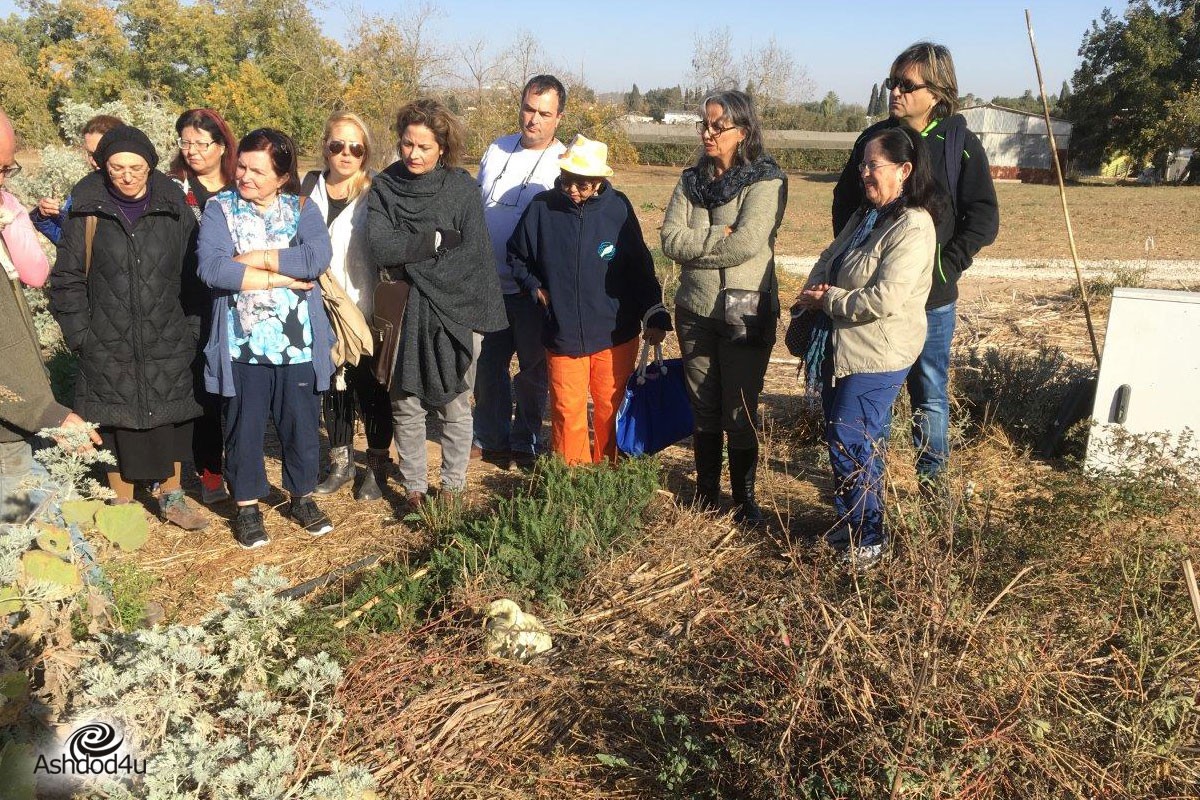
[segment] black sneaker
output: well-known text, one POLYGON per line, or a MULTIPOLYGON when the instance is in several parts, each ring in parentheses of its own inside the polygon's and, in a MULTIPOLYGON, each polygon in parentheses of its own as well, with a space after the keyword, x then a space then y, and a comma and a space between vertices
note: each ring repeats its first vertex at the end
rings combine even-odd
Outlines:
POLYGON ((330 532, 335 528, 330 520, 318 507, 310 496, 305 496, 292 499, 290 507, 290 515, 297 524, 312 536, 321 536, 330 532))
POLYGON ((253 549, 267 545, 270 541, 264 529, 262 513, 257 505, 239 507, 234 520, 234 527, 235 539, 243 549, 253 549))

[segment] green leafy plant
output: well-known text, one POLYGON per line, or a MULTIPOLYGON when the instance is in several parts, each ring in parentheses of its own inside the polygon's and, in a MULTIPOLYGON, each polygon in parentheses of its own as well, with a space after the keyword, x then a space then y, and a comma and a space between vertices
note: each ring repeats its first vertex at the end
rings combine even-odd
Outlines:
POLYGON ((638 530, 638 521, 657 487, 657 463, 649 459, 626 459, 613 468, 607 465, 567 467, 560 459, 540 459, 531 479, 530 490, 499 501, 492 513, 467 519, 459 526, 437 532, 442 543, 432 554, 429 561, 430 571, 439 585, 449 585, 461 575, 490 574, 515 591, 525 593, 558 609, 565 607, 564 593, 579 583, 596 559, 620 548, 623 538, 638 530))

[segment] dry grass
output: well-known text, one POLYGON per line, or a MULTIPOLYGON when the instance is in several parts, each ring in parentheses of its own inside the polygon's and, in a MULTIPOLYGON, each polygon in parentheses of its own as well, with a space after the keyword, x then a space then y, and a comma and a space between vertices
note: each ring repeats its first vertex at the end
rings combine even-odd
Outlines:
MULTIPOLYGON (((1152 259, 1193 259, 1200 250, 1200 230, 1186 222, 1188 211, 1200 195, 1191 187, 1068 186, 1068 201, 1081 259, 1145 259, 1147 237, 1153 238, 1152 259)), ((996 185, 1001 213, 1001 229, 996 242, 981 254, 990 258, 1051 259, 1070 258, 1057 187, 1002 182, 996 185)), ((815 256, 832 240, 830 207, 836 176, 824 173, 789 173, 789 203, 778 238, 777 251, 782 255, 815 256)), ((666 167, 641 167, 617 169, 613 184, 629 196, 638 214, 649 242, 654 246, 665 208, 680 174, 678 169, 666 167)))

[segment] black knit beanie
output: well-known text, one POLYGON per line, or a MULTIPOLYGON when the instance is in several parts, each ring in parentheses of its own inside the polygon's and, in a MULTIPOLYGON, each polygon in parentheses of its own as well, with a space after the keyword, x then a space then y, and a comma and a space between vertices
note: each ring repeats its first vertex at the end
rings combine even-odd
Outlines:
POLYGON ((155 148, 146 134, 138 128, 126 125, 121 125, 105 133, 96 148, 94 156, 97 163, 104 166, 111 155, 126 152, 133 153, 141 156, 145 159, 152 170, 158 165, 158 158, 155 148))

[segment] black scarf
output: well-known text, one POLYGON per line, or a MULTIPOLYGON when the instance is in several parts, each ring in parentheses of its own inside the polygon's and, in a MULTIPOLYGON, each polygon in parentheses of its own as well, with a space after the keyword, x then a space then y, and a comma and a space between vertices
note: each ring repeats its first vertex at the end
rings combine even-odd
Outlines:
POLYGON ((778 179, 786 180, 786 176, 771 156, 764 153, 750 163, 735 166, 723 173, 719 178, 709 179, 705 174, 708 170, 706 165, 698 165, 685 169, 682 174, 682 184, 690 202, 694 205, 709 209, 725 205, 747 186, 760 181, 778 179))

